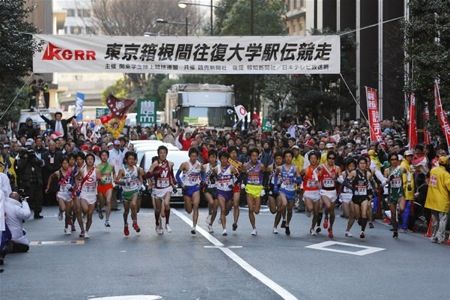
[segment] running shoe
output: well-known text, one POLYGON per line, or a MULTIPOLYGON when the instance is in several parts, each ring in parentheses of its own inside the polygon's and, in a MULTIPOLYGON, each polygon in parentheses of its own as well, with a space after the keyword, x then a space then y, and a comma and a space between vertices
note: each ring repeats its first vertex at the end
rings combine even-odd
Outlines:
POLYGON ((335 238, 334 237, 333 232, 331 228, 329 228, 328 231, 328 237, 331 239, 335 238))
POLYGON ((62 221, 63 219, 63 212, 61 211, 59 211, 58 218, 59 221, 62 221))
POLYGON ((286 222, 284 219, 281 224, 281 228, 285 228, 286 226, 286 222))
POLYGON ((365 232, 363 231, 361 231, 360 236, 361 239, 365 239, 365 232))
POLYGON ((163 235, 164 232, 161 226, 159 224, 155 229, 157 234, 159 235, 163 235))
POLYGON ((353 236, 350 231, 345 231, 345 237, 353 237, 353 236))
POLYGON ((71 225, 71 231, 74 232, 76 231, 75 225, 71 225))
POLYGON ((374 224, 371 222, 369 222, 369 228, 372 229, 374 228, 374 224))
POLYGON ((232 228, 233 231, 236 231, 238 227, 237 223, 233 223, 232 228))
POLYGON ((289 236, 291 232, 290 231, 290 230, 289 226, 286 226, 285 229, 285 234, 289 236))
POLYGON ((134 222, 132 226, 133 226, 134 230, 138 233, 140 232, 140 228, 138 224, 136 223, 138 222, 134 222))
POLYGON ((393 234, 393 238, 398 239, 399 235, 398 236, 398 231, 394 231, 393 234))
POLYGON ((208 231, 210 234, 214 233, 214 231, 212 225, 208 224, 208 231))
POLYGON ((128 225, 124 225, 124 229, 123 232, 125 236, 129 236, 129 230, 128 225))
POLYGON ((257 236, 257 230, 255 229, 253 229, 251 233, 252 236, 257 236))
POLYGON ((71 229, 67 228, 64 229, 64 234, 67 235, 71 235, 71 229))
POLYGON ((222 236, 227 236, 227 232, 225 228, 222 233, 222 236))
POLYGON ((79 235, 80 238, 84 238, 85 237, 85 233, 83 230, 79 235))
POLYGON ((311 229, 310 230, 310 235, 313 236, 317 236, 317 234, 315 230, 311 229))
POLYGON ((100 220, 102 220, 104 218, 103 214, 102 209, 99 209, 98 214, 100 220))
POLYGON ((328 228, 329 223, 328 218, 325 218, 323 224, 323 228, 326 229, 328 228))
POLYGON ((104 224, 106 228, 107 227, 110 228, 111 227, 109 221, 110 220, 106 220, 104 224))
POLYGON ((196 233, 196 228, 194 227, 192 227, 190 233, 191 231, 191 234, 195 235, 196 233))
POLYGON ((165 230, 169 233, 173 232, 172 231, 172 230, 169 224, 165 224, 165 230))
POLYGON ((273 228, 273 234, 278 234, 278 232, 277 228, 273 228))
POLYGON ((86 231, 84 235, 84 237, 85 239, 89 239, 90 237, 88 231, 86 231))
POLYGON ((320 233, 321 231, 321 230, 320 226, 319 226, 315 229, 316 233, 320 233))

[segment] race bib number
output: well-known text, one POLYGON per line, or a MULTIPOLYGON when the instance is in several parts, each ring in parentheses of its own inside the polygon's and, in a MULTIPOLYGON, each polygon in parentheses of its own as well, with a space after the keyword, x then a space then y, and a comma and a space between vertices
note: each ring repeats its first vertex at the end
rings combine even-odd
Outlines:
POLYGON ((402 182, 400 178, 396 178, 392 180, 391 181, 391 187, 394 188, 400 188, 402 186, 402 182))
POLYGON ((159 178, 157 181, 157 185, 158 187, 165 188, 169 186, 170 184, 169 179, 167 178, 159 178))
POLYGON ((335 187, 335 183, 334 180, 330 179, 325 179, 323 182, 323 186, 327 188, 331 188, 335 187))
POLYGON ((310 188, 316 188, 318 186, 318 182, 314 180, 310 180, 309 182, 308 180, 307 187, 310 188))
POLYGON ((102 184, 107 184, 112 182, 112 177, 110 176, 102 176, 101 181, 102 184))
POLYGON ((367 194, 367 187, 365 186, 356 186, 355 193, 356 195, 361 196, 366 196, 367 194))

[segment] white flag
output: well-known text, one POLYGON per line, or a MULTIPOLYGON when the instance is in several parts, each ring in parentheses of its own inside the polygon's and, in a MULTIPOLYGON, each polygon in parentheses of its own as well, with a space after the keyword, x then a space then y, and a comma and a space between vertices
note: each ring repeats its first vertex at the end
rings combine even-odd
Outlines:
POLYGON ((245 118, 246 114, 247 116, 247 111, 243 105, 238 105, 234 107, 236 113, 239 121, 240 121, 245 118))

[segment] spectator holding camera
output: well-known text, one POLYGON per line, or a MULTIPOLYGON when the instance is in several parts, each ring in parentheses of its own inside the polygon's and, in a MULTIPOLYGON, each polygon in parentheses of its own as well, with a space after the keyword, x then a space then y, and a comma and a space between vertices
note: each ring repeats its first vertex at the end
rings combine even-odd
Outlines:
POLYGON ((44 161, 37 156, 35 151, 30 143, 26 143, 27 148, 23 149, 19 152, 19 157, 16 161, 16 172, 18 176, 18 188, 24 190, 24 194, 30 197, 31 205, 33 209, 35 219, 40 219, 44 218, 40 214, 42 210, 43 192, 43 186, 42 169, 44 166, 44 161))

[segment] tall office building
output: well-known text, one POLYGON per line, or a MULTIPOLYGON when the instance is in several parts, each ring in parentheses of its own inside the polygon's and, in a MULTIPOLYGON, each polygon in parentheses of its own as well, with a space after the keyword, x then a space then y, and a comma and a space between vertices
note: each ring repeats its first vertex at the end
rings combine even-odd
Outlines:
POLYGON ((356 47, 351 60, 354 72, 343 74, 345 78, 355 83, 356 88, 353 92, 360 103, 361 110, 357 109, 355 104, 355 113, 348 116, 360 118, 360 111, 367 115, 366 99, 364 86, 378 88, 379 96, 379 107, 383 119, 401 118, 403 114, 404 58, 402 23, 405 11, 405 0, 286 0, 287 15, 286 22, 290 34, 297 35, 307 35, 316 30, 322 31, 326 30, 341 32, 354 30, 356 47))

